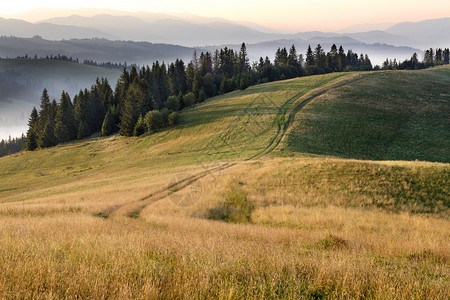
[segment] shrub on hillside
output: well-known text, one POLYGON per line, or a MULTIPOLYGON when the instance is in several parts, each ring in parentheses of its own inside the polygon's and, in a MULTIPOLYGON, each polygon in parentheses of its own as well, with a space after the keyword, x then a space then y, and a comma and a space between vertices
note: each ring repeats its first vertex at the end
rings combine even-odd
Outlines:
POLYGON ((145 125, 146 123, 148 129, 153 131, 156 130, 161 129, 163 126, 163 118, 161 112, 160 112, 156 110, 152 110, 147 113, 145 117, 145 125))
POLYGON ((244 190, 237 186, 232 186, 227 192, 225 198, 225 202, 209 210, 207 215, 208 219, 219 220, 227 222, 240 223, 247 223, 251 222, 251 215, 254 208, 252 204, 250 203, 244 190))
POLYGON ((170 113, 168 117, 168 121, 169 125, 174 126, 178 124, 180 115, 179 114, 178 112, 174 112, 170 113))
POLYGON ((169 116, 172 111, 168 110, 167 108, 163 108, 161 111, 163 126, 167 126, 169 122, 168 119, 169 116))
POLYGON ((166 105, 167 109, 174 111, 176 111, 180 110, 181 105, 180 100, 182 97, 179 98, 174 96, 169 96, 171 97, 168 97, 166 105))
POLYGON ((190 107, 194 105, 196 101, 196 99, 194 93, 191 92, 183 96, 183 107, 190 107))

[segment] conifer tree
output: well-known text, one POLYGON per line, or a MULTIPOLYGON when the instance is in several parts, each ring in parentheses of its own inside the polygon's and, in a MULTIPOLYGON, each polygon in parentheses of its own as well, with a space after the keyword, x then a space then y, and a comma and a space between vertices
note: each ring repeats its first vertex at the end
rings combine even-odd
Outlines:
POLYGON ((288 58, 288 65, 291 66, 298 68, 299 67, 298 60, 297 52, 295 46, 296 45, 292 45, 289 51, 288 58))
POLYGON ((338 53, 337 67, 338 71, 343 71, 346 66, 346 57, 345 52, 342 46, 342 44, 339 48, 338 53))
POLYGON ((77 125, 77 138, 80 139, 86 137, 92 133, 89 123, 90 123, 91 115, 90 117, 89 99, 88 90, 85 94, 81 89, 79 94, 74 97, 74 110, 75 122, 77 125))
POLYGON ((447 49, 444 49, 443 54, 443 63, 445 64, 449 64, 450 62, 450 52, 449 48, 445 48, 447 49))
POLYGON ((33 151, 34 150, 38 147, 37 141, 37 137, 36 132, 38 120, 38 115, 37 111, 35 107, 33 107, 28 123, 29 128, 28 129, 25 142, 24 149, 27 150, 33 151))
POLYGON ((364 59, 364 69, 365 71, 369 71, 373 69, 372 63, 371 62, 367 54, 365 54, 364 59))
POLYGON ((241 73, 245 73, 249 71, 250 69, 250 67, 249 60, 245 43, 242 43, 241 46, 239 53, 238 59, 239 61, 239 72, 241 73))
POLYGON ((335 72, 339 70, 338 67, 338 53, 337 46, 334 44, 333 44, 329 53, 329 55, 328 68, 333 72, 335 72))
POLYGON ((435 65, 442 65, 443 63, 443 52, 441 48, 437 48, 439 49, 436 49, 435 56, 435 65))
POLYGON ((39 136, 38 141, 38 146, 42 148, 51 147, 56 145, 57 143, 57 141, 54 134, 54 129, 52 125, 53 124, 47 123, 45 126, 43 131, 41 135, 39 136))
POLYGON ((60 103, 58 107, 58 110, 56 115, 54 133, 57 141, 61 143, 73 140, 77 137, 77 131, 75 125, 75 119, 73 106, 70 97, 67 93, 63 91, 61 97, 60 103))
POLYGON ((135 127, 133 131, 133 135, 135 136, 139 136, 146 132, 146 126, 143 118, 142 115, 140 115, 135 126, 135 127))
POLYGON ((130 80, 130 76, 126 69, 127 68, 124 68, 117 82, 115 89, 114 95, 115 99, 114 100, 120 111, 122 109, 123 101, 124 103, 126 93, 128 88, 131 83, 130 80))
POLYGON ((192 62, 190 62, 187 67, 186 70, 186 80, 187 90, 185 91, 192 91, 193 81, 194 83, 195 70, 194 66, 192 62))
POLYGON ((77 130, 77 139, 82 139, 88 136, 89 136, 90 132, 88 128, 88 126, 84 120, 81 120, 79 123, 77 130))
POLYGON ((306 55, 306 63, 308 66, 312 66, 315 65, 315 62, 313 53, 311 48, 309 44, 306 55))
POLYGON ((212 58, 213 66, 213 70, 212 74, 215 75, 219 75, 220 71, 220 60, 219 51, 217 48, 214 53, 213 60, 212 58))
POLYGON ((108 136, 115 132, 115 126, 113 118, 113 114, 111 110, 111 108, 109 108, 107 112, 103 121, 102 126, 101 132, 102 136, 108 136))
POLYGON ((325 69, 325 59, 326 57, 324 52, 320 44, 318 44, 314 52, 314 59, 315 65, 323 70, 325 69))
POLYGON ((58 105, 55 99, 53 99, 50 106, 50 122, 51 122, 53 126, 55 121, 55 120, 58 107, 58 105))
POLYGON ((132 136, 135 125, 137 121, 137 100, 133 97, 134 93, 132 90, 130 93, 127 93, 127 96, 123 105, 122 111, 120 116, 119 133, 124 136, 132 136))
POLYGON ((47 89, 44 88, 41 98, 40 108, 38 122, 38 131, 42 132, 46 124, 52 121, 52 113, 50 100, 47 89))

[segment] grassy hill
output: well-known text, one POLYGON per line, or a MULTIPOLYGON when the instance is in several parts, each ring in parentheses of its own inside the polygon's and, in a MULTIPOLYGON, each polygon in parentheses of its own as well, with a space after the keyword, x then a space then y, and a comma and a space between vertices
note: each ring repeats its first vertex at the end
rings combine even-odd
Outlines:
MULTIPOLYGON (((33 152, 24 152, 0 159, 0 295, 22 297, 203 298, 341 298, 345 297, 358 298, 444 298, 448 293, 450 166, 446 163, 414 161, 396 161, 384 150, 383 157, 392 161, 375 161, 381 156, 361 139, 357 149, 343 153, 327 153, 323 129, 314 119, 336 118, 328 124, 341 124, 350 117, 344 113, 356 94, 360 95, 356 106, 361 114, 376 115, 369 124, 383 127, 387 121, 380 109, 388 109, 387 115, 399 112, 398 105, 386 108, 368 95, 385 87, 384 76, 403 83, 400 96, 390 92, 393 101, 402 104, 405 90, 411 100, 425 96, 418 85, 440 91, 440 99, 449 99, 444 90, 450 67, 416 72, 342 73, 308 77, 261 85, 217 97, 182 113, 181 125, 139 138, 110 137, 85 140, 33 152), (315 148, 302 148, 301 138, 315 144, 315 148), (368 81, 373 84, 373 90, 367 90, 368 81), (338 117, 330 112, 331 108, 339 112, 338 117), (368 112, 373 107, 379 108, 372 114, 368 112), (369 160, 355 160, 363 155, 369 160)), ((408 123, 393 123, 431 141, 434 151, 422 160, 448 160, 448 151, 439 134, 423 134, 419 128, 436 129, 445 135, 445 117, 434 127, 416 114, 417 107, 400 112, 412 120, 418 118, 422 127, 411 130, 408 123)), ((406 134, 396 141, 397 149, 392 155, 407 153, 416 138, 406 134)), ((445 105, 434 110, 426 109, 426 117, 442 116, 445 105)), ((354 126, 349 135, 360 136, 363 126, 354 126)), ((352 122, 366 125, 365 119, 354 113, 352 122)), ((435 105, 434 95, 425 99, 435 105)), ((376 150, 389 148, 381 144, 376 150)), ((379 134, 390 135, 380 129, 379 134)))
POLYGON ((298 117, 288 140, 288 150, 351 158, 385 160, 416 160, 450 162, 450 73, 448 68, 437 68, 425 71, 391 72, 365 74, 353 85, 340 87, 324 95, 306 107, 298 117))

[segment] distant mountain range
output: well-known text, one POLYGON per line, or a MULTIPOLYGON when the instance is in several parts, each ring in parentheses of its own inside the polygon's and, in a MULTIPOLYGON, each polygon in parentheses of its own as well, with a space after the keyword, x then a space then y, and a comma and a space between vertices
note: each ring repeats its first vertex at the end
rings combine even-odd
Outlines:
MULTIPOLYGON (((338 33, 332 32, 301 32, 293 34, 282 34, 273 29, 250 23, 238 23, 220 18, 209 18, 186 14, 179 14, 175 15, 144 12, 131 13, 127 12, 107 11, 94 10, 91 14, 81 15, 59 12, 60 17, 46 18, 32 23, 14 19, 0 19, 0 35, 23 37, 30 37, 38 35, 45 39, 54 40, 88 38, 104 38, 112 40, 126 40, 173 44, 192 47, 201 47, 211 45, 234 44, 243 42, 250 43, 257 43, 285 39, 301 39, 306 40, 313 37, 350 37, 360 42, 387 44, 395 46, 406 46, 415 48, 436 47, 450 47, 450 18, 435 19, 416 22, 397 23, 391 26, 387 24, 373 25, 360 25, 360 31, 354 26, 338 33)), ((42 14, 43 18, 48 15, 42 14)))
MULTIPOLYGON (((155 61, 173 62, 178 57, 187 62, 191 60, 195 49, 199 53, 203 51, 214 52, 216 49, 226 47, 239 51, 241 43, 210 46, 199 48, 186 47, 168 44, 157 44, 146 42, 120 41, 114 41, 103 39, 76 39, 57 41, 46 40, 39 37, 28 38, 6 37, 0 37, 0 57, 34 56, 43 57, 60 54, 69 57, 77 58, 81 61, 86 59, 98 62, 108 62, 121 63, 126 62, 141 65, 151 64, 155 61)), ((401 47, 377 43, 371 44, 362 42, 347 36, 325 37, 316 36, 306 39, 294 38, 269 41, 259 43, 247 44, 247 49, 250 60, 255 61, 262 57, 268 56, 272 60, 278 47, 284 47, 288 48, 295 45, 299 54, 305 53, 309 44, 313 48, 320 43, 325 50, 329 50, 332 44, 342 45, 346 51, 350 49, 357 53, 367 53, 374 64, 380 64, 387 58, 402 60, 410 57, 415 52, 422 57, 422 50, 409 47, 401 47)))
POLYGON ((47 40, 37 36, 31 38, 3 37, 0 37, 0 57, 8 57, 12 58, 25 55, 43 57, 60 54, 69 57, 77 58, 82 61, 86 59, 98 62, 130 63, 141 64, 150 64, 155 61, 172 61, 179 57, 186 61, 191 59, 195 48, 164 44, 157 44, 146 42, 120 41, 113 41, 105 39, 75 39, 56 41, 47 40))

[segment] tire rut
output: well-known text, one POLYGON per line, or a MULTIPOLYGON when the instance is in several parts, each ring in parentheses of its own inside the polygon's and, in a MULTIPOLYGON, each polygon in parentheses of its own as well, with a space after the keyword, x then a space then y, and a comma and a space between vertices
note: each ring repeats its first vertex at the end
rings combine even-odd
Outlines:
MULTIPOLYGON (((354 75, 347 79, 333 83, 333 81, 320 88, 314 88, 307 92, 303 91, 288 99, 280 108, 279 112, 275 118, 277 129, 276 135, 272 138, 267 147, 260 152, 253 156, 243 160, 244 161, 256 160, 270 153, 276 149, 286 134, 287 130, 294 121, 295 115, 310 102, 332 89, 344 86, 359 79, 360 76, 354 75), (286 121, 286 114, 292 102, 294 106, 286 121), (299 100, 302 102, 295 104, 299 100)), ((237 161, 232 163, 226 163, 220 166, 203 171, 172 184, 164 188, 143 197, 137 200, 119 205, 109 207, 103 211, 95 214, 95 216, 111 219, 127 219, 134 218, 138 219, 142 210, 147 206, 153 203, 163 199, 185 188, 200 179, 212 173, 227 169, 239 163, 237 161)))
POLYGON ((159 190, 143 197, 137 200, 119 205, 112 206, 96 214, 96 216, 107 218, 115 219, 126 216, 134 218, 138 218, 140 211, 148 205, 159 200, 163 199, 176 192, 188 186, 194 182, 214 172, 220 171, 230 167, 237 163, 225 163, 223 165, 209 169, 188 177, 175 183, 169 185, 165 188, 159 190))

